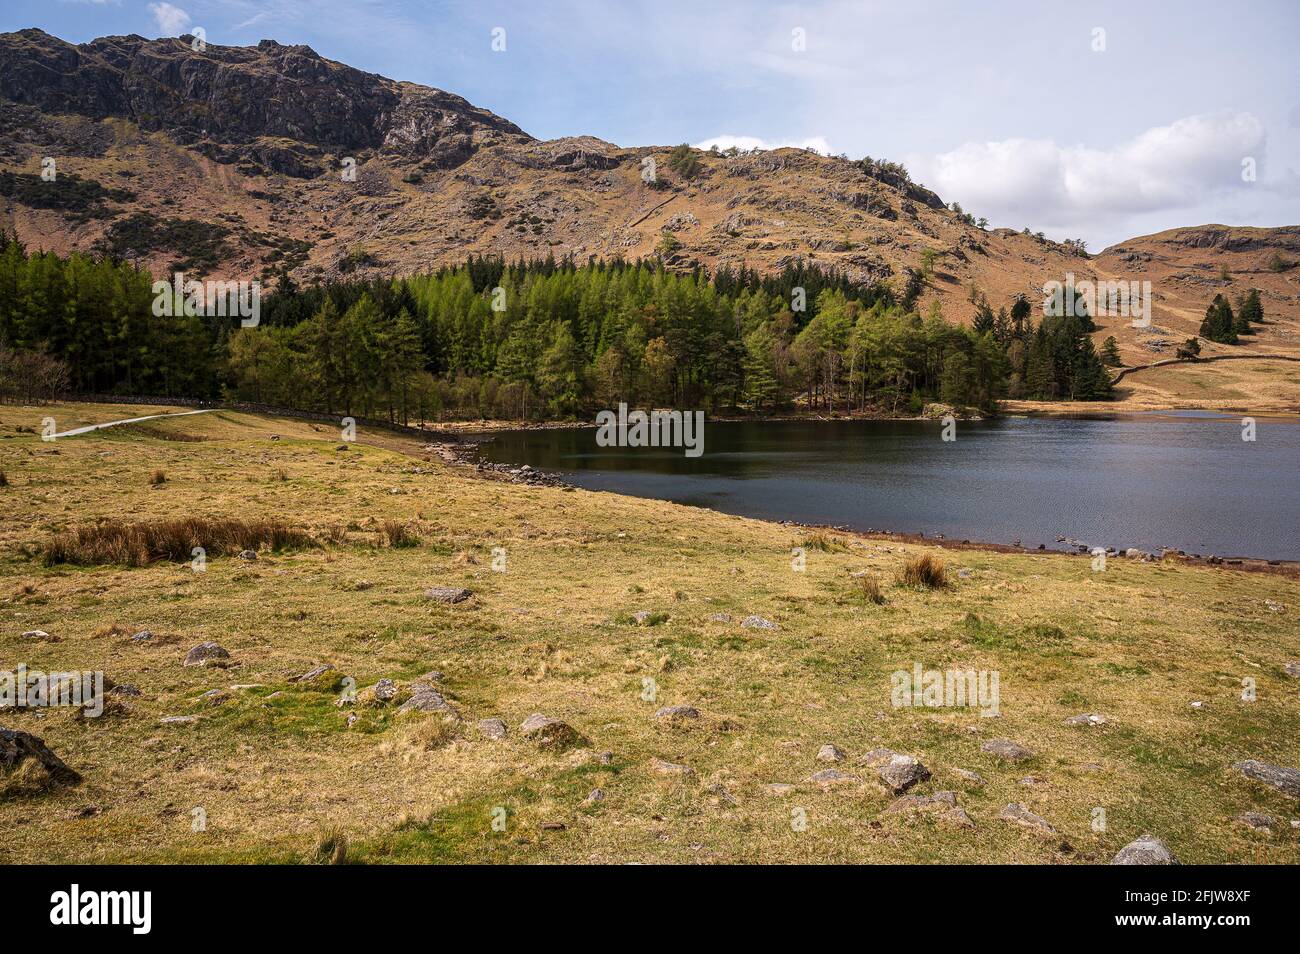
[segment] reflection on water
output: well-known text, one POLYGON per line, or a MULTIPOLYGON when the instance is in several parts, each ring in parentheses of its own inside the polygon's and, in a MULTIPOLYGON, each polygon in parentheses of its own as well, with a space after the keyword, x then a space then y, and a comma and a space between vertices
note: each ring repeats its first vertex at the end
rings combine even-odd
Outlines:
POLYGON ((1001 542, 1058 547, 1061 536, 1098 546, 1182 549, 1190 553, 1300 559, 1297 503, 1300 499, 1300 424, 1259 419, 1255 442, 1244 442, 1239 418, 1208 415, 1183 420, 1166 415, 1159 419, 1092 420, 1011 418, 988 422, 959 422, 956 442, 942 442, 939 423, 913 421, 716 423, 707 425, 703 456, 687 459, 679 448, 598 448, 594 428, 500 433, 483 448, 488 459, 564 472, 575 485, 704 506, 747 516, 1001 542))

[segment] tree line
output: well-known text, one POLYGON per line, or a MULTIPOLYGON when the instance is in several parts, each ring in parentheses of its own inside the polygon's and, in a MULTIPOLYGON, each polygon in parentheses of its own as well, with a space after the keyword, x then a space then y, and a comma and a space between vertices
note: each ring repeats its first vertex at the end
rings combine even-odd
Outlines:
POLYGON ((262 304, 260 325, 244 328, 234 319, 153 315, 152 275, 132 264, 107 257, 29 251, 14 239, 0 247, 0 344, 14 354, 40 355, 63 366, 67 391, 236 400, 402 421, 488 417, 510 419, 574 418, 625 401, 630 405, 767 413, 798 407, 829 413, 867 412, 914 413, 933 400, 991 411, 1002 397, 1092 400, 1109 396, 1109 379, 1088 335, 1094 328, 1088 317, 1046 317, 1036 326, 1023 297, 994 313, 985 300, 977 301, 974 326, 951 324, 935 302, 923 317, 916 308, 926 280, 915 268, 894 283, 856 284, 839 272, 797 262, 769 275, 744 267, 674 272, 658 261, 539 259, 509 263, 490 255, 410 277, 336 281, 299 288, 283 271, 262 304))

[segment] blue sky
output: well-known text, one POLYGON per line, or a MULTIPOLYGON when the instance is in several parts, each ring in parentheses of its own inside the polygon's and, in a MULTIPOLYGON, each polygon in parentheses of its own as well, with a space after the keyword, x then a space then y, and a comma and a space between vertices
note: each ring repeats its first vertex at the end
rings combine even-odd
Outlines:
POLYGON ((1132 235, 1203 222, 1265 225, 1300 224, 1300 60, 1292 50, 1300 34, 1300 5, 1293 0, 1150 2, 842 2, 785 3, 731 0, 314 0, 7 0, 0 12, 0 31, 35 25, 74 43, 109 34, 169 35, 202 25, 211 44, 248 45, 268 36, 285 43, 307 43, 324 55, 364 69, 453 91, 544 138, 588 133, 621 145, 725 142, 808 145, 857 158, 865 154, 906 162, 914 177, 996 225, 1040 229, 1055 237, 1084 237, 1094 250, 1132 235), (492 30, 505 30, 505 51, 492 50, 492 30), (1242 178, 1246 159, 1254 160, 1255 180, 1242 178))

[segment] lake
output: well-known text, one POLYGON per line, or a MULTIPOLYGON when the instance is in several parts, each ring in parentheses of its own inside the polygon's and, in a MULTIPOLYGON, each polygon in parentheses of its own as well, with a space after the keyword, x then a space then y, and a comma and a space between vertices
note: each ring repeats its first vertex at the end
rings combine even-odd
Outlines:
POLYGON ((1300 552, 1300 424, 1291 420, 1257 419, 1255 441, 1243 441, 1241 418, 1192 411, 1118 419, 1018 418, 956 423, 956 440, 944 442, 941 424, 918 421, 796 421, 708 423, 700 457, 686 457, 681 449, 597 447, 595 428, 513 431, 495 434, 481 449, 487 460, 562 472, 570 483, 585 488, 669 500, 746 516, 988 542, 1065 549, 1058 536, 1093 546, 1182 549, 1189 553, 1297 560, 1300 552))

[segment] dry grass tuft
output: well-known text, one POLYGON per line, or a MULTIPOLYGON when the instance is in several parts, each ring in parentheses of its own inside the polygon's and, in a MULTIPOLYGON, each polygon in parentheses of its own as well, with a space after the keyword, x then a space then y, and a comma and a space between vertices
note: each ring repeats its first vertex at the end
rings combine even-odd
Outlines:
POLYGON ((421 543, 419 537, 409 529, 407 525, 399 521, 388 520, 383 522, 380 528, 380 537, 383 544, 391 548, 403 548, 416 547, 421 543))
POLYGON ((7 487, 9 484, 8 478, 3 470, 0 470, 0 487, 7 487))
POLYGON ((806 550, 817 550, 823 552, 835 552, 845 550, 845 545, 841 539, 825 531, 819 530, 808 533, 801 539, 800 546, 806 550))
POLYGON ((330 827, 321 832, 308 858, 309 862, 319 864, 342 865, 347 863, 348 840, 346 835, 340 828, 330 827))
POLYGON ((236 554, 246 549, 257 550, 265 547, 273 551, 308 548, 318 545, 311 535, 282 521, 269 518, 254 520, 218 519, 192 517, 183 519, 132 523, 109 518, 54 535, 39 550, 46 566, 62 564, 89 565, 120 564, 131 566, 143 566, 161 559, 183 561, 191 559, 194 549, 201 547, 208 556, 236 554))
POLYGON ((873 575, 865 575, 858 578, 859 593, 864 601, 876 605, 884 605, 887 601, 881 589, 878 579, 873 575))
POLYGON ((902 585, 935 589, 945 588, 948 584, 944 561, 930 554, 925 554, 907 561, 899 575, 899 581, 902 585))

